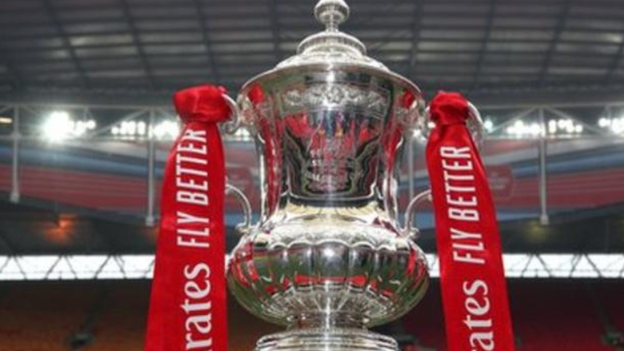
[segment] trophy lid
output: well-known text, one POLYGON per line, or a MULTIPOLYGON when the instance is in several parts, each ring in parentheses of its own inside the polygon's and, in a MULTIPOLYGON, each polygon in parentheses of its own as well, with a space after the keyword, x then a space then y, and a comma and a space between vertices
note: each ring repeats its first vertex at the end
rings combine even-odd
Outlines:
POLYGON ((293 67, 312 64, 345 64, 369 67, 389 72, 388 68, 381 63, 367 56, 366 47, 360 40, 353 36, 340 31, 338 27, 348 19, 350 11, 349 7, 344 0, 320 0, 316 6, 314 12, 316 19, 326 27, 325 31, 309 36, 302 41, 298 46, 297 55, 291 57, 283 61, 277 65, 277 69, 293 67))
POLYGON ((309 36, 300 43, 296 54, 279 63, 275 68, 260 74, 243 84, 242 96, 253 86, 257 84, 269 84, 280 80, 284 77, 290 77, 300 75, 309 70, 340 71, 358 71, 367 72, 380 77, 385 77, 406 88, 419 96, 421 90, 411 81, 387 68, 384 64, 368 56, 366 46, 356 37, 340 31, 338 27, 348 19, 350 12, 349 7, 344 0, 319 0, 314 9, 314 13, 317 20, 326 27, 324 31, 309 36))

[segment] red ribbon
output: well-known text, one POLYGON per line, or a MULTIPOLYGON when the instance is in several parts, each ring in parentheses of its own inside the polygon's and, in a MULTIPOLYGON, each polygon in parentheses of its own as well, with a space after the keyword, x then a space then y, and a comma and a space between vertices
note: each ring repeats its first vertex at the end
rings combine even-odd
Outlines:
POLYGON ((226 92, 223 88, 211 86, 199 86, 175 93, 174 102, 178 114, 184 123, 184 128, 180 136, 174 144, 168 157, 164 176, 161 200, 161 217, 151 298, 145 351, 196 350, 227 351, 227 298, 225 282, 225 245, 224 220, 225 166, 223 148, 217 124, 229 118, 231 111, 223 96, 226 92))
POLYGON ((514 344, 501 251, 501 246, 495 210, 481 159, 465 123, 470 114, 467 100, 458 93, 439 93, 431 103, 431 117, 436 125, 430 136, 426 151, 435 212, 437 243, 441 273, 441 285, 448 347, 449 351, 514 351, 514 344))

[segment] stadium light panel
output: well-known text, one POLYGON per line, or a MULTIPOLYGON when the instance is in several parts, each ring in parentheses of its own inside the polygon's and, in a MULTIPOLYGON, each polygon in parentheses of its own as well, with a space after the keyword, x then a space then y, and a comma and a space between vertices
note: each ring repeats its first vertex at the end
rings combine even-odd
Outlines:
POLYGON ((180 132, 180 128, 177 122, 173 120, 166 120, 161 122, 154 127, 152 132, 154 136, 159 139, 173 139, 177 138, 180 132))
POLYGON ((71 119, 68 112, 64 111, 53 111, 49 116, 42 126, 43 136, 48 140, 54 142, 58 142, 62 141, 68 137, 70 132, 73 128, 71 119))
POLYGON ((67 111, 52 111, 41 127, 44 138, 52 142, 60 142, 71 137, 79 137, 84 135, 87 131, 95 129, 97 126, 96 120, 74 121, 67 111))
POLYGON ((488 119, 484 121, 484 126, 485 130, 489 133, 493 131, 494 127, 493 121, 488 119))
MULTIPOLYGON (((113 280, 136 279, 151 279, 153 275, 154 255, 44 255, 42 256, 0 256, 0 281, 47 280, 113 280)), ((624 279, 624 254, 503 254, 506 278, 549 279, 555 278, 574 279, 624 279)), ((430 273, 433 278, 439 278, 439 261, 436 254, 426 254, 430 273)))

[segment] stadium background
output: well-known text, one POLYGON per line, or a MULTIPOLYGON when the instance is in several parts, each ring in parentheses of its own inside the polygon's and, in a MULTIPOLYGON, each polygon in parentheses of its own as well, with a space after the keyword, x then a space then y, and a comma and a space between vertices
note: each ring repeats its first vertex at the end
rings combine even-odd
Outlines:
MULTIPOLYGON (((174 90, 202 82, 222 84, 234 95, 244 81, 294 53, 297 43, 306 35, 320 30, 311 13, 313 0, 0 0, 0 350, 23 351, 74 350, 141 350, 158 220, 158 196, 164 160, 178 127, 169 101, 174 90)), ((624 350, 624 309, 624 53, 624 3, 617 0, 473 0, 351 0, 352 18, 343 28, 366 42, 371 55, 417 83, 430 99, 438 89, 463 91, 482 111, 488 132, 483 151, 500 221, 518 350, 624 350)), ((405 318, 379 330, 399 338, 405 351, 444 350, 444 334, 438 287, 436 282, 424 301, 405 318)), ((255 151, 248 134, 241 132, 226 139, 229 181, 249 195, 257 215, 259 197, 255 151)), ((278 329, 255 319, 230 301, 230 350, 251 350, 256 338, 278 329)), ((402 170, 401 203, 403 208, 410 196, 427 187, 422 137, 413 135, 402 170)), ((427 253, 434 277, 437 273, 431 208, 423 208, 416 221, 424 230, 419 243, 427 253)), ((243 219, 242 211, 233 197, 227 200, 228 245, 231 250, 238 240, 232 228, 243 219)))

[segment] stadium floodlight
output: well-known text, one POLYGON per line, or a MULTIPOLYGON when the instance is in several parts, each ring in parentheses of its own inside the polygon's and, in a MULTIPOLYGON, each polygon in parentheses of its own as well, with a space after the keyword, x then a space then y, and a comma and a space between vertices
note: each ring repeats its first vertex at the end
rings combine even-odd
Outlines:
POLYGON ((124 136, 136 136, 137 124, 135 121, 125 121, 121 123, 120 130, 120 134, 124 136))
POLYGON ((42 126, 42 131, 45 138, 50 141, 55 142, 59 142, 67 138, 71 132, 73 128, 73 123, 70 117, 68 112, 64 111, 53 111, 49 116, 42 126))
MULTIPOLYGON (((0 281, 45 280, 94 280, 152 279, 153 275, 154 255, 46 255, 18 256, 0 256, 0 281)), ((503 255, 506 277, 519 279, 550 278, 583 279, 624 279, 624 254, 549 254, 527 253, 508 253, 503 255)), ((426 255, 432 278, 439 278, 439 257, 435 254, 430 253, 426 255)), ((230 258, 228 254, 226 261, 230 258)))
POLYGON ((530 136, 536 137, 544 134, 544 130, 543 130, 542 126, 537 123, 526 124, 523 120, 516 120, 515 123, 506 129, 506 133, 517 137, 530 136))
POLYGON ((147 131, 147 124, 143 121, 139 121, 136 125, 136 133, 141 136, 145 136, 147 131))
POLYGON ((149 135, 154 136, 159 139, 167 139, 171 140, 176 138, 180 132, 179 124, 174 120, 165 120, 152 127, 150 127, 146 121, 141 121, 129 120, 127 121, 123 121, 111 128, 111 134, 116 137, 131 139, 139 137, 144 137, 149 135))
POLYGON ((624 134, 624 117, 616 118, 607 118, 603 117, 598 120, 598 126, 601 128, 610 130, 612 133, 617 134, 624 134))
POLYGON ((52 142, 60 142, 71 137, 79 137, 84 135, 87 131, 95 129, 97 125, 96 121, 92 120, 82 121, 74 121, 72 119, 67 111, 52 111, 47 119, 41 127, 43 135, 46 139, 52 142))
POLYGON ((624 117, 621 118, 613 119, 610 126, 612 131, 617 134, 621 134, 624 133, 624 117))
POLYGON ((602 117, 604 118, 600 118, 598 122, 598 126, 602 128, 607 128, 611 126, 611 119, 602 117))
POLYGON ((154 136, 159 139, 176 139, 180 132, 180 128, 178 124, 175 120, 164 120, 158 124, 153 128, 152 132, 154 136))
POLYGON ((484 126, 485 130, 489 133, 493 131, 494 127, 492 120, 488 119, 487 118, 484 122, 484 126))

